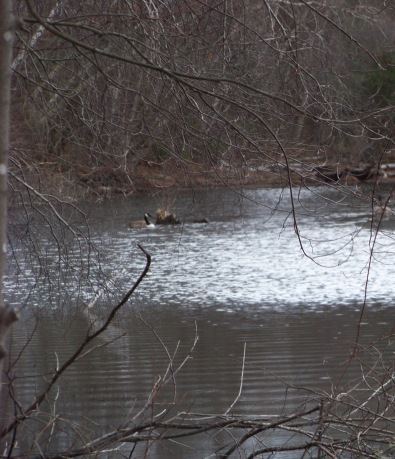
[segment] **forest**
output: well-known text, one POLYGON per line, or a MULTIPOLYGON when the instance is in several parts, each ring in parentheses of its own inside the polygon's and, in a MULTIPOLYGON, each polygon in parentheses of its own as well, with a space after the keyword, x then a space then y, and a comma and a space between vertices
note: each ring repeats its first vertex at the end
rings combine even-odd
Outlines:
POLYGON ((356 171, 350 175, 355 178, 367 171, 394 163, 392 150, 394 57, 393 8, 389 2, 334 1, 329 4, 300 1, 225 1, 215 4, 200 1, 164 2, 147 1, 121 2, 67 2, 14 2, 15 15, 23 22, 17 31, 12 66, 13 71, 10 154, 12 170, 32 179, 44 174, 43 182, 62 192, 112 191, 126 193, 154 187, 156 181, 167 186, 250 183, 286 185, 291 180, 296 184, 323 179, 316 167, 356 171))
MULTIPOLYGON (((391 0, 177 0, 78 1, 74 0, 0 0, 0 353, 2 376, 0 396, 0 456, 5 458, 150 457, 157 444, 175 443, 202 436, 215 442, 217 448, 198 457, 389 458, 394 457, 394 409, 393 330, 368 344, 362 339, 371 270, 378 258, 384 267, 390 264, 382 256, 382 233, 392 243, 393 231, 380 232, 394 191, 395 163, 395 3, 391 0), (177 345, 174 355, 148 320, 135 312, 134 320, 144 325, 166 356, 160 372, 151 379, 148 396, 138 408, 125 411, 124 420, 116 425, 85 424, 82 415, 58 411, 58 399, 68 392, 67 374, 82 373, 80 362, 113 346, 129 332, 112 332, 122 328, 126 306, 133 302, 144 283, 149 285, 153 258, 144 238, 138 239, 128 265, 120 262, 115 273, 108 274, 102 240, 95 239, 87 215, 99 202, 155 196, 165 209, 172 212, 170 195, 205 190, 214 198, 222 189, 253 202, 246 189, 279 189, 279 203, 259 201, 258 206, 270 208, 270 218, 280 209, 284 216, 276 231, 281 235, 289 221, 301 257, 321 266, 321 254, 313 253, 317 240, 306 236, 300 225, 307 210, 303 196, 309 194, 315 212, 326 207, 334 214, 347 201, 352 209, 362 206, 371 213, 368 245, 364 248, 366 281, 355 324, 356 336, 342 365, 360 369, 359 381, 316 392, 278 378, 285 406, 290 392, 303 393, 303 402, 295 409, 254 416, 233 411, 242 395, 246 358, 245 347, 240 372, 240 391, 225 411, 204 413, 180 410, 176 381, 194 355, 200 338, 197 326, 186 349, 177 345), (65 336, 65 343, 41 364, 30 368, 34 374, 19 375, 18 365, 28 356, 36 356, 35 333, 51 316, 50 334, 65 336), (280 435, 287 431, 294 441, 267 445, 264 435, 280 435), (67 334, 82 316, 87 326, 74 342, 67 334), (17 395, 26 378, 32 387, 29 401, 17 395), (18 305, 9 300, 11 292, 21 294, 18 305), (27 331, 23 341, 15 331, 18 326, 27 331), (285 211, 280 205, 284 195, 290 201, 285 211), (165 405, 160 398, 168 390, 171 394, 165 405)), ((352 246, 359 230, 354 230, 341 248, 352 246)), ((319 214, 323 226, 328 217, 319 214)))

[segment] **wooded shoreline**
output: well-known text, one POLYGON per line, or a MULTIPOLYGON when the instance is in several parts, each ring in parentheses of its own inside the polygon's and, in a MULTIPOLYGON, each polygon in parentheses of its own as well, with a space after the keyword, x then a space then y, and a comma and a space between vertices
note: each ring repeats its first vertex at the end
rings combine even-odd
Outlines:
POLYGON ((110 195, 151 194, 159 190, 210 189, 228 187, 237 189, 255 187, 263 188, 268 187, 288 187, 290 183, 294 186, 318 186, 322 185, 354 187, 360 185, 378 182, 382 184, 395 182, 395 166, 390 164, 378 166, 364 165, 357 167, 335 165, 315 166, 300 164, 292 165, 288 173, 287 168, 277 165, 261 167, 235 167, 231 165, 219 167, 213 166, 204 168, 196 165, 190 166, 178 161, 171 160, 160 163, 141 160, 135 169, 129 172, 122 169, 105 166, 85 170, 81 167, 74 173, 55 170, 51 167, 41 167, 39 172, 54 182, 54 188, 61 192, 68 190, 66 194, 87 195, 85 194, 110 195))

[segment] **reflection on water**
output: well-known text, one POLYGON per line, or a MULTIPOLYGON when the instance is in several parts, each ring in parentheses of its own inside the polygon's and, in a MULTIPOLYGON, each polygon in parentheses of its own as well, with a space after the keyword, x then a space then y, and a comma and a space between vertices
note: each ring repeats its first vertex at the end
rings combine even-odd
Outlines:
MULTIPOLYGON (((153 269, 141 292, 148 301, 155 303, 194 304, 211 306, 214 302, 232 310, 246 304, 265 306, 277 304, 280 308, 297 304, 312 307, 328 304, 353 304, 362 302, 372 239, 368 205, 360 208, 343 204, 324 206, 302 201, 298 214, 298 222, 303 251, 296 237, 286 198, 282 198, 275 214, 271 210, 277 206, 278 190, 249 191, 252 200, 264 203, 266 207, 258 206, 249 200, 242 203, 224 202, 221 215, 210 215, 211 223, 207 225, 189 224, 174 228, 160 227, 152 231, 130 230, 125 226, 124 207, 115 214, 112 228, 108 232, 108 239, 100 240, 110 251, 113 272, 117 272, 120 266, 131 266, 133 256, 139 258, 135 243, 141 243, 153 255, 153 269)), ((392 297, 392 285, 388 280, 393 275, 394 266, 393 235, 391 229, 395 229, 395 219, 393 227, 381 232, 376 242, 368 289, 368 301, 387 303, 392 297)), ((181 211, 188 204, 180 202, 181 211)))
MULTIPOLYGON (((61 388, 56 408, 68 422, 80 422, 95 430, 117 425, 127 418, 132 419, 145 402, 155 381, 169 363, 169 355, 175 354, 174 365, 187 357, 197 332, 198 343, 185 367, 177 376, 175 409, 214 413, 222 413, 232 404, 239 392, 243 367, 243 390, 232 411, 244 414, 277 414, 296 408, 306 396, 301 387, 315 391, 331 391, 342 376, 344 385, 358 375, 358 366, 351 367, 344 376, 342 366, 356 337, 356 324, 363 299, 372 239, 369 220, 369 208, 351 200, 336 202, 337 196, 329 191, 329 202, 311 194, 299 197, 297 208, 300 241, 295 236, 289 199, 278 190, 248 191, 244 200, 229 193, 218 193, 216 201, 207 201, 207 195, 185 195, 174 202, 175 210, 188 222, 178 227, 161 227, 154 230, 132 230, 126 225, 130 218, 139 218, 146 211, 154 212, 156 204, 149 200, 121 200, 97 204, 91 216, 91 230, 103 253, 103 269, 112 281, 110 287, 120 295, 127 290, 144 266, 145 258, 136 245, 141 244, 152 254, 151 272, 106 335, 113 343, 91 353, 68 372, 66 385, 61 388), (208 216, 211 221, 208 225, 187 223, 195 217, 208 216)), ((26 404, 44 382, 42 376, 67 357, 85 337, 89 318, 81 312, 70 315, 59 315, 44 308, 31 343, 16 366, 18 397, 26 404)), ((367 291, 367 310, 363 327, 363 342, 367 344, 391 329, 394 319, 392 308, 394 263, 392 224, 389 220, 377 238, 367 291)), ((33 314, 26 309, 22 321, 13 329, 14 350, 21 346, 34 325, 33 314)), ((212 454, 214 446, 205 439, 193 439, 191 444, 200 454, 187 453, 189 458, 212 454)), ((151 458, 186 457, 175 443, 169 449, 151 451, 151 458)), ((89 301, 101 284, 85 284, 74 295, 89 301)), ((15 303, 22 301, 10 278, 7 283, 10 299, 15 303)), ((174 396, 174 385, 161 394, 160 402, 167 404, 174 396)), ((103 314, 110 306, 102 301, 96 314, 103 314)), ((59 438, 56 446, 67 446, 67 434, 59 438)), ((38 304, 41 299, 32 295, 28 305, 38 304)))

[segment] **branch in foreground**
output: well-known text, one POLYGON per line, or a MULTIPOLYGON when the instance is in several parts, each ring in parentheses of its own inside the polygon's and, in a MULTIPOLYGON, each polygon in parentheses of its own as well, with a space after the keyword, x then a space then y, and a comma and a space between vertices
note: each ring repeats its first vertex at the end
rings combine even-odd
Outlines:
POLYGON ((142 246, 138 244, 139 249, 146 255, 146 264, 144 269, 134 284, 117 305, 114 306, 108 315, 107 318, 102 326, 92 334, 88 334, 85 339, 76 350, 53 374, 44 390, 36 398, 30 406, 23 411, 23 414, 16 416, 12 422, 8 426, 4 428, 0 434, 0 438, 2 438, 15 429, 17 425, 27 419, 41 404, 46 398, 48 394, 56 382, 63 374, 78 358, 90 342, 102 334, 108 327, 114 318, 116 314, 127 302, 148 273, 151 263, 151 256, 142 246))

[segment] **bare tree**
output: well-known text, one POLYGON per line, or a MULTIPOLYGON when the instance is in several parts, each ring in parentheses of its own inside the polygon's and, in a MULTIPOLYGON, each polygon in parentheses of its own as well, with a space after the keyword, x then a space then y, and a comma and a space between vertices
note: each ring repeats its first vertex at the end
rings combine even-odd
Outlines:
MULTIPOLYGON (((17 314, 3 305, 2 292, 6 244, 7 176, 10 76, 13 71, 14 108, 11 112, 10 198, 23 203, 27 221, 31 209, 38 217, 36 224, 45 228, 63 257, 58 258, 59 272, 75 264, 65 255, 73 244, 95 256, 96 276, 101 277, 98 249, 92 245, 81 211, 68 203, 67 194, 92 187, 99 192, 109 188, 128 193, 136 187, 136 171, 144 159, 150 172, 166 166, 183 171, 175 178, 184 184, 193 183, 193 174, 210 174, 213 183, 237 186, 247 179, 266 183, 272 179, 289 190, 295 233, 305 251, 298 223, 294 191, 323 182, 363 201, 373 209, 375 188, 370 196, 350 186, 348 180, 378 179, 381 164, 391 157, 393 146, 393 105, 375 105, 375 90, 364 79, 368 72, 384 71, 385 64, 379 53, 382 44, 394 48, 394 38, 388 14, 393 15, 393 7, 381 1, 333 2, 227 0, 214 5, 200 0, 100 2, 15 0, 15 12, 21 19, 13 61, 11 52, 14 23, 8 2, 0 1, 0 172, 0 343, 17 314), (71 224, 64 214, 65 208, 81 214, 81 224, 71 224)), ((238 451, 247 451, 250 440, 257 445, 248 457, 292 450, 321 457, 390 457, 393 453, 393 368, 380 364, 381 349, 373 360, 362 360, 360 352, 373 353, 377 347, 361 350, 357 341, 351 360, 360 359, 361 378, 353 387, 337 388, 331 393, 312 393, 282 381, 285 396, 292 390, 305 395, 299 409, 276 416, 254 418, 232 415, 233 404, 223 414, 176 413, 156 403, 157 395, 168 385, 176 387, 176 376, 193 352, 197 336, 179 367, 166 347, 167 367, 158 378, 142 411, 122 426, 88 438, 76 446, 78 435, 71 437, 67 450, 54 453, 46 449, 60 420, 55 412, 49 417, 41 408, 67 370, 87 353, 101 346, 95 344, 144 278, 150 267, 150 255, 143 249, 147 262, 136 282, 102 320, 91 320, 84 340, 76 346, 76 350, 52 371, 43 390, 25 407, 10 393, 16 412, 1 430, 7 457, 12 457, 30 419, 41 419, 44 428, 22 453, 31 457, 74 457, 120 450, 123 444, 144 444, 146 452, 155 441, 222 432, 227 436, 215 454, 226 459, 238 451), (265 433, 287 431, 297 440, 292 445, 266 446, 265 433)), ((33 225, 24 242, 34 248, 34 255, 45 267, 45 255, 34 244, 33 225)), ((37 276, 51 276, 50 268, 40 270, 37 276)))
MULTIPOLYGON (((140 159, 146 158, 161 163, 169 158, 188 166, 201 166, 202 170, 213 170, 226 181, 243 169, 252 172, 255 165, 267 165, 269 172, 282 170, 285 182, 289 181, 286 171, 295 174, 295 184, 300 177, 311 177, 311 156, 318 148, 336 163, 351 148, 355 155, 366 147, 364 140, 385 140, 385 131, 366 123, 376 112, 362 108, 353 102, 352 78, 370 65, 381 68, 376 52, 381 41, 374 36, 381 7, 368 7, 362 3, 359 8, 347 9, 340 1, 330 8, 305 2, 234 2, 229 0, 219 7, 209 6, 199 1, 181 2, 174 6, 171 2, 142 2, 108 7, 102 4, 64 2, 56 7, 42 3, 40 12, 30 1, 17 3, 27 25, 20 35, 21 50, 13 62, 21 95, 29 91, 29 110, 34 118, 26 120, 40 141, 43 158, 56 157, 84 181, 94 180, 78 161, 77 153, 104 173, 103 184, 111 183, 111 177, 106 179, 103 166, 110 166, 129 176, 140 159), (355 26, 350 33, 343 24, 353 20, 364 32, 371 31, 370 49, 363 43, 355 26), (350 55, 352 60, 337 59, 339 54, 350 55), (351 139, 362 139, 352 147, 351 139)), ((379 23, 382 35, 389 39, 384 20, 379 23)))
POLYGON ((11 2, 5 0, 0 3, 0 113, 0 370, 2 370, 3 360, 6 354, 6 350, 5 342, 8 329, 13 322, 17 320, 17 314, 12 308, 8 308, 4 302, 3 290, 7 248, 6 228, 7 226, 7 179, 9 136, 10 89, 11 81, 11 62, 12 50, 16 25, 16 21, 11 12, 11 2))
MULTIPOLYGON (((14 60, 16 107, 24 106, 13 113, 12 178, 13 189, 47 186, 59 193, 75 193, 90 189, 103 193, 109 190, 127 193, 141 186, 155 186, 157 178, 167 172, 170 179, 165 184, 189 186, 207 180, 211 184, 237 186, 244 183, 267 184, 274 182, 288 189, 294 204, 294 189, 322 182, 340 187, 345 194, 356 196, 368 205, 371 199, 358 189, 347 186, 368 179, 372 181, 382 175, 381 164, 391 163, 393 122, 390 107, 377 107, 363 100, 364 75, 383 67, 379 52, 383 40, 390 47, 393 40, 386 14, 393 8, 361 1, 352 8, 340 1, 328 6, 318 2, 236 1, 228 0, 218 7, 196 0, 177 2, 135 2, 109 6, 101 2, 97 3, 69 1, 37 4, 28 0, 15 2, 25 26, 18 32, 18 52, 14 60), (39 174, 32 174, 27 155, 32 141, 39 174)), ((297 215, 293 206, 290 211, 298 234, 297 215)))

